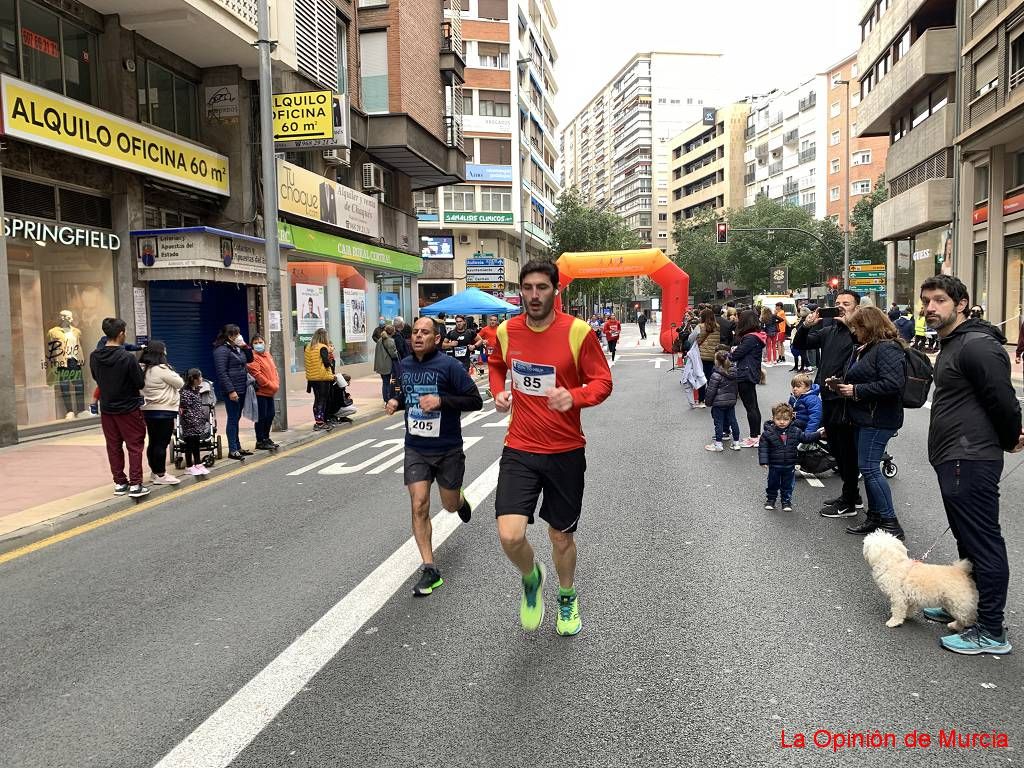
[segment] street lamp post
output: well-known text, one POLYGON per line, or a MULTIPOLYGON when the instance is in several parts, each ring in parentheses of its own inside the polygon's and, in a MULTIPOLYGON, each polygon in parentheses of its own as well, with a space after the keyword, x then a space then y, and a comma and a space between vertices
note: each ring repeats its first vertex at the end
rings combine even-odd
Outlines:
POLYGON ((849 285, 850 273, 849 237, 850 233, 850 198, 851 194, 849 177, 852 145, 852 138, 850 134, 850 121, 849 117, 850 103, 849 89, 850 85, 850 80, 837 80, 837 84, 845 85, 845 101, 843 105, 845 120, 845 140, 844 183, 845 187, 844 196, 845 213, 844 234, 844 258, 842 283, 845 288, 849 285))
MULTIPOLYGON (((519 201, 520 224, 521 228, 520 239, 520 269, 527 263, 526 252, 526 240, 527 234, 525 216, 525 206, 523 201, 524 167, 522 151, 522 131, 520 131, 520 145, 517 149, 517 153, 519 160, 520 184, 517 194, 519 201)), ((522 80, 521 76, 524 68, 530 63, 530 58, 521 58, 516 61, 518 80, 522 80)))

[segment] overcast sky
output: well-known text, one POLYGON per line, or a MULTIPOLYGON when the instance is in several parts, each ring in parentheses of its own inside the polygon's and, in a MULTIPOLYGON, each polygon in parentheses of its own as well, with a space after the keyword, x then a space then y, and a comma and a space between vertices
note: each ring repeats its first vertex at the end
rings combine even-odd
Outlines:
POLYGON ((555 73, 560 86, 555 105, 560 124, 564 126, 636 51, 722 52, 736 96, 795 86, 854 52, 859 45, 858 10, 862 0, 554 0, 553 5, 558 16, 555 44, 560 55, 555 73))

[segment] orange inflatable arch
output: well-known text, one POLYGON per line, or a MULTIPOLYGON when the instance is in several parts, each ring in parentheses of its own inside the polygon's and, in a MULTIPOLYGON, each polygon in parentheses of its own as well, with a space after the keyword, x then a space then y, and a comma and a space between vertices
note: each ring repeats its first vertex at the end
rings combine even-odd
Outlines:
MULTIPOLYGON (((601 252, 563 253, 556 261, 560 277, 560 288, 564 288, 575 279, 636 276, 645 274, 662 287, 661 309, 662 319, 659 340, 665 353, 671 352, 674 334, 673 326, 681 322, 688 304, 689 276, 659 249, 647 249, 601 252)), ((559 296, 559 310, 562 304, 559 296)))

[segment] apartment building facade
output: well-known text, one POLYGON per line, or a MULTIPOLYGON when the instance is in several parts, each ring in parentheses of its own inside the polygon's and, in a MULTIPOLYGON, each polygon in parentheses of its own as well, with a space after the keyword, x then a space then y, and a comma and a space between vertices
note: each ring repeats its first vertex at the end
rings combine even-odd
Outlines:
POLYGON ((778 202, 800 206, 816 219, 827 216, 826 190, 827 184, 826 163, 828 78, 824 75, 816 75, 790 90, 776 90, 750 99, 744 132, 745 144, 743 181, 746 188, 744 206, 752 206, 760 195, 778 202))
POLYGON ((244 334, 281 332, 294 361, 313 324, 325 324, 344 363, 369 369, 366 314, 375 316, 382 302, 411 309, 411 279, 421 270, 412 191, 464 177, 465 158, 446 129, 446 91, 461 75, 461 63, 443 52, 441 0, 394 0, 387 6, 362 0, 282 0, 271 8, 271 37, 276 40, 274 93, 289 94, 298 122, 326 120, 329 150, 302 141, 279 145, 278 183, 261 179, 259 147, 257 13, 255 0, 195 0, 167 3, 158 15, 130 0, 0 0, 0 34, 11 43, 0 60, 4 137, 2 164, 6 242, 0 253, 8 278, 0 288, 10 309, 0 319, 0 444, 24 435, 97 419, 89 410, 94 383, 88 370, 88 354, 101 341, 103 317, 124 317, 130 339, 163 339, 176 368, 212 370, 211 340, 223 323, 240 324, 244 334), (278 195, 283 270, 267 275, 261 200, 265 190, 278 195), (266 284, 280 279, 286 304, 279 326, 266 315, 266 284), (314 303, 304 323, 295 307, 314 303))
POLYGON ((826 147, 828 190, 826 213, 843 231, 849 226, 847 216, 862 198, 873 191, 878 180, 884 173, 889 142, 887 137, 857 137, 860 94, 856 53, 828 68, 828 112, 826 132, 828 139, 826 147))
POLYGON ((416 208, 424 270, 416 282, 415 302, 420 308, 472 286, 507 300, 518 302, 518 279, 523 239, 527 258, 548 254, 559 187, 556 171, 558 150, 553 100, 558 88, 555 73, 558 54, 552 39, 558 22, 550 0, 462 0, 445 11, 450 21, 459 16, 467 67, 459 107, 468 161, 466 182, 416 194, 416 208))
POLYGON ((702 119, 668 141, 670 170, 668 214, 662 219, 660 213, 655 224, 655 241, 668 255, 674 255, 676 248, 671 232, 677 224, 695 221, 708 211, 722 215, 726 210, 743 207, 746 192, 744 178, 745 131, 750 107, 746 102, 717 107, 704 107, 702 119))
POLYGON ((856 57, 861 100, 858 108, 857 137, 889 137, 886 171, 889 199, 874 209, 873 239, 887 242, 886 294, 882 300, 915 305, 917 288, 925 278, 941 271, 952 272, 953 233, 953 146, 955 123, 955 74, 959 59, 956 29, 956 3, 951 0, 876 0, 862 3, 862 44, 856 57))
POLYGON ((563 182, 566 187, 577 187, 587 205, 615 210, 644 243, 664 247, 668 240, 657 235, 668 230, 670 165, 669 139, 701 119, 703 107, 722 103, 722 60, 719 54, 647 52, 634 55, 564 128, 561 140, 563 182))
POLYGON ((959 22, 963 47, 959 134, 955 139, 961 155, 959 198, 956 205, 957 229, 955 273, 968 284, 973 302, 983 306, 988 320, 1001 326, 1011 344, 1017 344, 1024 316, 1021 306, 1024 301, 1024 87, 1024 3, 1020 0, 988 0, 961 4, 959 22))

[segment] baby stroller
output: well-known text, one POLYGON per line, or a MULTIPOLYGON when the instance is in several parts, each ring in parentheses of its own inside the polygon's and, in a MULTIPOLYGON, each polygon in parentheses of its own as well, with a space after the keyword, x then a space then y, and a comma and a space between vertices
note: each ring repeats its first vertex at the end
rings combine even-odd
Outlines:
POLYGON ((352 423, 350 416, 358 412, 347 390, 347 386, 350 380, 349 376, 341 373, 336 379, 332 386, 325 411, 325 419, 332 423, 352 423))
MULTIPOLYGON (((211 383, 205 380, 201 384, 199 390, 201 405, 208 413, 209 424, 207 434, 202 436, 200 442, 200 454, 204 465, 208 468, 212 467, 216 460, 223 459, 223 449, 222 436, 218 434, 215 411, 216 399, 211 383)), ((180 419, 176 422, 174 439, 171 443, 171 460, 176 468, 180 470, 184 468, 185 462, 184 454, 185 446, 180 419)))
MULTIPOLYGON (((833 454, 829 452, 827 440, 820 440, 815 443, 801 444, 798 449, 799 463, 800 470, 806 475, 820 475, 838 471, 838 464, 833 454)), ((893 458, 888 452, 884 452, 880 461, 882 473, 886 478, 894 478, 898 473, 898 467, 893 458)))

